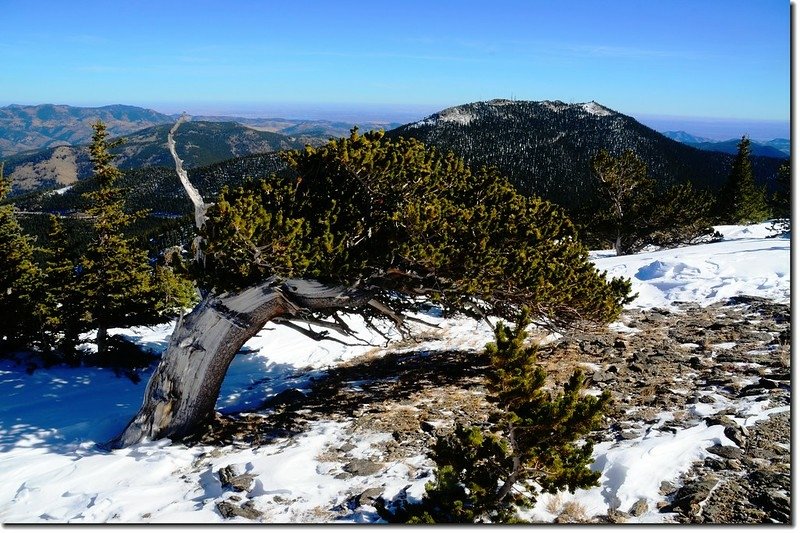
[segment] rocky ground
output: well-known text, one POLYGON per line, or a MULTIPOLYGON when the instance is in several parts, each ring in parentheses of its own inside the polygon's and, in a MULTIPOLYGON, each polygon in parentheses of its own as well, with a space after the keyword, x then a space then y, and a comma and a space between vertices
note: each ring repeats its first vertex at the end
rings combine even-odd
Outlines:
MULTIPOLYGON (((563 381, 577 365, 584 368, 589 388, 611 390, 614 400, 607 428, 594 436, 600 441, 635 439, 650 431, 675 431, 701 423, 725 426, 725 434, 738 446, 712 446, 710 458, 695 464, 678 483, 662 482, 663 500, 656 506, 680 523, 791 523, 790 430, 790 307, 757 298, 742 297, 704 308, 693 304, 679 305, 677 310, 629 310, 612 329, 575 332, 540 349, 540 361, 557 381, 563 381), (758 421, 741 412, 742 405, 768 401, 774 414, 758 421)), ((310 394, 292 389, 266 402, 264 414, 217 418, 194 442, 219 445, 254 446, 299 433, 313 420, 335 420, 349 423, 351 438, 326 451, 325 460, 337 465, 337 476, 370 476, 398 461, 425 454, 438 435, 451 430, 457 422, 481 424, 492 411, 482 379, 487 364, 479 354, 459 352, 404 352, 380 356, 367 356, 331 370, 315 381, 310 394), (393 438, 375 442, 370 460, 349 455, 369 433, 390 433, 393 438)), ((383 491, 377 486, 352 495, 347 505, 321 511, 320 520, 333 520, 374 499, 383 491)), ((649 510, 643 500, 629 509, 613 509, 605 516, 573 516, 573 520, 597 523, 620 523, 649 510)), ((243 499, 220 502, 219 509, 224 516, 243 516, 257 521, 261 514, 243 499)), ((236 473, 219 471, 220 481, 231 485, 236 473)), ((247 480, 240 480, 243 496, 247 491, 247 480)), ((423 477, 431 472, 428 466, 417 473, 423 477)))

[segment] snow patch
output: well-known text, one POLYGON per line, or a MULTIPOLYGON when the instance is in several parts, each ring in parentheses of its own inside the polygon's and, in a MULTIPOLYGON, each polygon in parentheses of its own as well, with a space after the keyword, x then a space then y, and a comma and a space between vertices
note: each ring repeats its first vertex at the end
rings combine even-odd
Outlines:
POLYGON ((593 101, 585 103, 579 105, 588 113, 592 115, 599 116, 608 116, 612 115, 612 111, 597 103, 593 101))

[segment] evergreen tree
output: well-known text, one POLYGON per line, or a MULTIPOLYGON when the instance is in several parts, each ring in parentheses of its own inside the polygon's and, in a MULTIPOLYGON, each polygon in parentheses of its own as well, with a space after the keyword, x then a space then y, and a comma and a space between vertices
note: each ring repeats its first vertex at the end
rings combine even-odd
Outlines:
POLYGON ((648 178, 646 164, 631 150, 627 150, 619 157, 612 156, 606 150, 601 150, 592 160, 592 173, 601 183, 601 190, 606 201, 605 209, 598 214, 597 222, 610 227, 616 253, 620 256, 629 250, 629 237, 644 224, 642 216, 646 211, 642 207, 647 201, 653 189, 653 181, 648 178))
POLYGON ((545 389, 546 371, 536 364, 536 346, 525 346, 529 315, 524 311, 514 330, 501 323, 495 328, 496 342, 487 346, 492 368, 489 378, 489 389, 501 412, 487 428, 457 426, 454 433, 439 438, 432 451, 437 467, 434 481, 426 485, 426 494, 421 504, 401 506, 391 511, 379 502, 378 508, 383 517, 391 521, 419 523, 486 522, 516 522, 516 506, 532 506, 541 491, 553 493, 565 489, 588 488, 595 485, 600 474, 589 469, 593 446, 591 442, 576 443, 591 431, 599 428, 603 412, 611 398, 607 391, 598 397, 581 394, 583 375, 576 371, 560 393, 554 394, 545 389))
POLYGON ((488 315, 515 317, 523 305, 533 308, 533 319, 550 327, 567 327, 589 321, 605 323, 616 318, 629 298, 630 282, 621 278, 608 279, 591 264, 571 222, 555 204, 519 194, 508 181, 491 169, 470 170, 462 160, 408 139, 388 140, 381 131, 360 135, 354 129, 349 138, 333 140, 323 146, 290 153, 286 156, 294 173, 277 175, 224 191, 212 206, 195 203, 201 233, 195 266, 205 293, 202 302, 180 323, 149 384, 142 407, 113 445, 126 446, 145 438, 176 438, 191 432, 211 416, 226 370, 242 345, 269 321, 285 316, 342 329, 337 313, 345 311, 386 318, 404 328, 404 312, 418 310, 422 299, 437 301, 446 314, 462 312, 479 317, 488 315))
POLYGON ((733 163, 730 176, 723 194, 723 201, 720 206, 723 211, 723 220, 733 224, 745 224, 762 222, 771 216, 766 200, 765 188, 756 186, 750 155, 750 141, 747 137, 743 136, 738 146, 738 151, 733 163))
POLYGON ((107 333, 109 328, 158 323, 164 319, 158 314, 159 290, 147 253, 125 236, 123 230, 143 214, 139 213, 132 214, 125 211, 123 191, 116 185, 122 173, 112 164, 113 155, 109 151, 120 142, 109 143, 105 124, 99 121, 93 125, 94 133, 90 149, 94 178, 98 184, 98 189, 85 194, 90 205, 88 213, 92 221, 93 236, 79 265, 79 289, 84 300, 90 326, 97 329, 96 341, 99 353, 105 353, 107 345, 107 333))
MULTIPOLYGON (((33 261, 34 249, 31 239, 25 235, 16 218, 13 205, 0 205, 0 343, 13 348, 23 347, 30 342, 38 330, 35 292, 40 282, 41 273, 33 261)), ((11 190, 11 181, 4 178, 2 164, 0 164, 0 200, 4 199, 11 190)))
POLYGON ((44 350, 58 348, 68 364, 76 364, 80 361, 75 348, 79 342, 79 334, 89 329, 89 316, 87 310, 87 304, 81 290, 78 266, 67 248, 69 238, 59 218, 50 214, 49 246, 46 251, 47 257, 44 269, 42 294, 38 304, 43 325, 41 335, 44 350))
POLYGON ((629 149, 617 158, 602 150, 592 161, 593 172, 601 184, 604 195, 600 209, 590 216, 591 233, 607 236, 613 241, 617 255, 637 252, 647 245, 672 246, 691 243, 702 237, 713 236, 712 215, 714 200, 708 192, 694 188, 690 182, 674 185, 662 190, 657 190, 655 181, 647 178, 647 166, 629 149))
POLYGON ((722 238, 713 228, 713 211, 715 204, 713 196, 707 191, 695 188, 690 182, 670 186, 659 195, 653 190, 647 201, 643 204, 646 214, 641 217, 643 222, 638 235, 634 240, 632 249, 637 250, 649 245, 663 247, 690 244, 702 238, 722 238))
POLYGON ((791 201, 792 197, 791 184, 791 171, 790 162, 788 161, 779 167, 777 175, 777 189, 773 196, 773 211, 774 215, 777 219, 774 225, 774 229, 780 233, 784 233, 790 231, 791 223, 791 201))

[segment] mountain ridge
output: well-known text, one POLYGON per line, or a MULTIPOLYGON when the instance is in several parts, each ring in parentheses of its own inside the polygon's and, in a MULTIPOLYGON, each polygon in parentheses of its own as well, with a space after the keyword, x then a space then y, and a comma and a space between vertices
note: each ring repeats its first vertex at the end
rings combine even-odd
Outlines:
MULTIPOLYGON (((206 166, 232 158, 255 154, 302 148, 304 144, 296 139, 277 133, 256 130, 234 122, 218 122, 190 121, 183 125, 175 134, 177 149, 186 169, 206 166)), ((8 157, 5 161, 5 175, 12 180, 12 194, 19 194, 39 189, 71 185, 90 176, 92 170, 88 145, 62 146, 8 157)), ((166 143, 170 124, 163 124, 143 129, 124 137, 124 142, 110 151, 115 155, 114 164, 123 170, 163 166, 170 167, 174 164, 166 143)))
MULTIPOLYGON (((591 159, 601 148, 616 154, 630 148, 645 161, 651 176, 662 186, 688 181, 701 188, 718 189, 726 182, 733 158, 730 154, 702 151, 673 140, 630 117, 596 102, 568 103, 559 100, 529 101, 499 99, 471 103, 450 107, 386 133, 391 137, 411 137, 462 157, 473 167, 493 166, 511 180, 523 193, 537 195, 575 211, 591 207, 598 194, 597 185, 591 175, 591 159)), ((771 158, 753 157, 753 163, 757 178, 761 183, 772 183, 781 160, 771 158)))

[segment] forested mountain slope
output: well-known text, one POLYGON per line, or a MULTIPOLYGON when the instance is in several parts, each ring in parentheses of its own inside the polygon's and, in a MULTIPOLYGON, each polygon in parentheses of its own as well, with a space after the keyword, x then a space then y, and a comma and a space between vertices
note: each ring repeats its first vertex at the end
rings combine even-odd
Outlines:
MULTIPOLYGON (((185 124, 175 135, 178 154, 183 159, 185 168, 201 167, 228 159, 247 155, 273 152, 285 149, 302 148, 303 144, 294 138, 271 132, 254 130, 234 122, 215 122, 193 121, 185 124)), ((62 146, 32 153, 20 154, 5 159, 5 175, 12 179, 13 195, 44 188, 60 187, 73 184, 91 175, 88 146, 62 146)), ((117 155, 113 163, 120 169, 134 169, 163 166, 172 167, 173 161, 166 144, 170 123, 144 129, 126 136, 123 143, 111 151, 117 155)))
MULTIPOLYGON (((594 102, 571 104, 558 101, 528 101, 492 100, 467 104, 446 109, 419 121, 390 131, 387 135, 413 137, 440 148, 458 154, 474 167, 486 165, 495 166, 525 193, 538 195, 572 209, 587 207, 597 196, 594 182, 590 173, 590 160, 601 148, 616 154, 630 148, 646 162, 651 176, 663 185, 689 180, 698 186, 718 189, 726 182, 734 156, 722 153, 701 151, 672 140, 629 117, 594 102)), ((763 183, 773 182, 781 159, 754 157, 753 162, 757 180, 763 183)))

